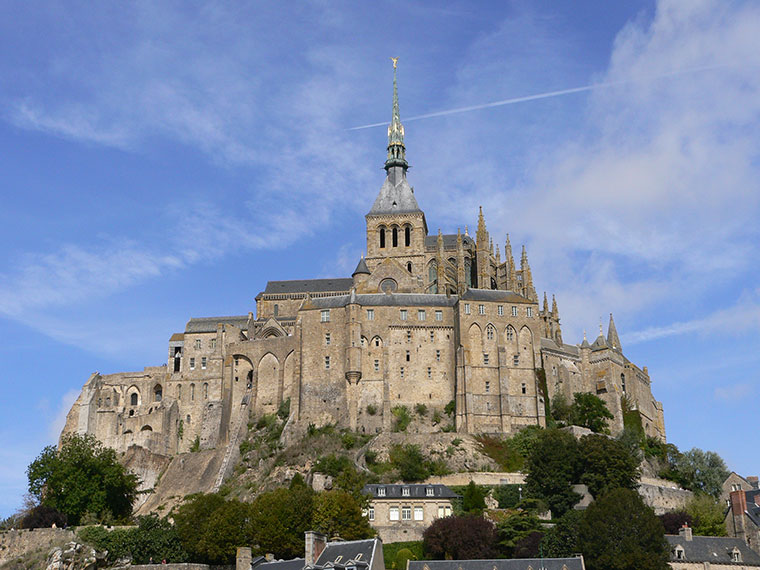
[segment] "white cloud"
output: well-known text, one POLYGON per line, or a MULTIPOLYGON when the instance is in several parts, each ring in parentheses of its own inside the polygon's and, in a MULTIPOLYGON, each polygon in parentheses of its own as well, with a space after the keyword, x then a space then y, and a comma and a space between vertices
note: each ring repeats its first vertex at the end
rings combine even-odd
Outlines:
POLYGON ((731 402, 745 399, 752 395, 755 389, 751 384, 745 383, 740 383, 729 386, 716 388, 714 392, 715 398, 729 402, 731 402))
POLYGON ((63 395, 53 418, 48 427, 48 435, 50 439, 57 442, 57 440, 61 433, 65 424, 67 414, 78 397, 80 392, 79 390, 70 390, 63 395))

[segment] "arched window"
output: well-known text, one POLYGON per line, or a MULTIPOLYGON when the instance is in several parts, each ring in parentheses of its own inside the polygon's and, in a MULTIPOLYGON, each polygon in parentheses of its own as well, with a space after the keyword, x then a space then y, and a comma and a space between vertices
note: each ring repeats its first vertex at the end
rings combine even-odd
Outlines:
POLYGON ((466 284, 468 287, 472 287, 472 262, 470 258, 466 257, 464 261, 464 269, 466 284))
POLYGON ((411 245, 411 227, 406 225, 405 230, 405 246, 408 247, 411 245))
POLYGON ((412 273, 412 268, 413 270, 412 264, 411 262, 407 262, 407 269, 409 273, 412 273))
POLYGON ((496 290, 497 288, 497 284, 495 280, 496 279, 491 278, 491 288, 492 290, 496 290))
POLYGON ((274 305, 274 310, 273 312, 274 316, 278 316, 279 312, 279 305, 277 304, 274 305))
POLYGON ((138 405, 138 394, 136 393, 132 393, 130 397, 130 405, 134 406, 138 405))
POLYGON ((620 376, 621 380, 621 388, 623 393, 626 393, 626 385, 624 372, 623 374, 622 372, 620 376))
POLYGON ((204 383, 203 386, 203 397, 204 399, 208 399, 208 383, 204 383))
POLYGON ((489 340, 493 340, 494 336, 494 328, 492 325, 488 325, 486 329, 487 335, 487 339, 489 340))
POLYGON ((177 386, 177 399, 180 400, 181 400, 182 394, 182 387, 179 383, 177 386))
POLYGON ((379 233, 379 246, 380 248, 384 248, 386 247, 385 240, 386 242, 385 235, 385 228, 381 226, 379 233))
POLYGON ((191 401, 194 401, 195 393, 195 386, 196 385, 192 384, 190 386, 190 397, 191 401))
POLYGON ((154 388, 154 401, 159 403, 162 399, 162 388, 160 384, 157 384, 154 388))
POLYGON ((394 227, 392 230, 392 244, 393 248, 398 247, 398 228, 394 227))
POLYGON ((438 294, 437 271, 437 263, 434 261, 430 263, 428 273, 429 281, 431 285, 430 286, 431 293, 438 294))
POLYGON ((509 341, 513 341, 514 339, 515 332, 513 327, 512 326, 508 326, 506 330, 506 340, 509 341))

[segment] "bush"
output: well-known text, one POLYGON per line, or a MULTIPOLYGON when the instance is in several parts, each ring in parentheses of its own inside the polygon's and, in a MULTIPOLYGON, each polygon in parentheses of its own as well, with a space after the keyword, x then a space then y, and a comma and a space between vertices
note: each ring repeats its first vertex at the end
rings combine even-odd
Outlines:
POLYGON ((312 471, 326 474, 333 477, 337 477, 346 470, 353 470, 353 463, 347 456, 331 454, 319 458, 315 463, 312 471))
POLYGON ((431 471, 429 462, 420 449, 419 445, 405 444, 396 444, 391 447, 389 454, 391 465, 398 470, 400 476, 403 481, 408 482, 422 481, 428 477, 431 471))
POLYGON ((200 438, 198 434, 192 443, 189 451, 194 453, 200 451, 200 438))
POLYGON ((438 425, 442 421, 442 417, 440 411, 436 410, 433 413, 432 418, 432 422, 434 425, 438 425))
POLYGON ((287 420, 290 414, 290 409, 291 401, 289 397, 281 403, 278 408, 277 412, 277 416, 283 421, 287 420))
POLYGON ((341 443, 344 449, 350 450, 354 447, 356 443, 356 439, 353 433, 347 432, 349 433, 344 433, 341 437, 341 443))
POLYGON ((502 471, 513 472, 521 470, 524 464, 525 459, 519 452, 513 444, 511 438, 502 438, 486 435, 478 435, 475 438, 479 445, 480 451, 496 462, 502 471))
POLYGON ((497 540, 496 530, 492 522, 480 516, 451 516, 437 519, 423 532, 423 548, 425 555, 435 559, 459 560, 496 558, 498 553, 496 548, 497 540))
POLYGON ((416 414, 422 417, 426 416, 428 412, 428 410, 427 406, 423 403, 419 403, 415 405, 415 410, 416 414))
MULTIPOLYGON (((386 568, 390 570, 394 569, 398 552, 402 550, 406 550, 412 553, 412 559, 417 560, 424 558, 422 543, 422 541, 411 541, 407 542, 383 543, 383 554, 386 568)), ((403 568, 399 568, 398 570, 405 570, 405 565, 403 568)))
POLYGON ((51 507, 43 505, 38 505, 25 514, 19 523, 19 527, 27 529, 40 528, 49 528, 54 524, 60 528, 66 527, 67 519, 66 515, 51 507))
POLYGON ((391 412, 394 417, 393 432, 404 432, 407 428, 411 422, 411 417, 408 408, 405 406, 400 405, 392 408, 391 412))
POLYGON ((452 400, 445 406, 444 411, 448 416, 452 416, 455 412, 456 411, 456 407, 455 400, 452 400))
POLYGON ((407 566, 407 561, 417 559, 409 548, 401 548, 396 554, 393 564, 393 568, 397 570, 405 570, 407 566))
POLYGON ((366 408, 367 413, 371 416, 372 416, 376 415, 377 411, 377 407, 373 404, 369 404, 366 408))
POLYGON ((365 453, 365 460, 368 466, 369 465, 373 465, 376 463, 377 459, 377 452, 373 450, 367 450, 365 453))

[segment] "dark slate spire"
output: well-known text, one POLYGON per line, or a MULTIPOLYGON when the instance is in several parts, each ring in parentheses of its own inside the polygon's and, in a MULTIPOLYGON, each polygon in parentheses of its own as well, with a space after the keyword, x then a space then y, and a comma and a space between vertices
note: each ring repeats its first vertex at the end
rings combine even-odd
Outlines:
POLYGON ((620 341, 613 318, 612 312, 610 314, 610 318, 609 322, 607 340, 607 344, 612 348, 618 351, 621 351, 621 345, 620 341))
POLYGON ((400 118, 397 83, 397 64, 398 58, 391 58, 393 62, 394 73, 393 84, 393 94, 392 121, 388 128, 388 136, 387 159, 385 163, 385 169, 388 170, 395 166, 401 167, 406 171, 408 164, 405 157, 404 134, 404 128, 400 118))
POLYGON ((370 274, 370 272, 366 263, 363 254, 361 258, 361 259, 352 275, 353 276, 359 274, 370 274))

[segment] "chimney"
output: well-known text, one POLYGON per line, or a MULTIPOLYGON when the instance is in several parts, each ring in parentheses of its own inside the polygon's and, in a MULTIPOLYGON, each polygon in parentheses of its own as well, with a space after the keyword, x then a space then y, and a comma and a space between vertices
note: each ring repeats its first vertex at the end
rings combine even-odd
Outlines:
POLYGON ((252 552, 250 547, 237 547, 236 563, 235 570, 251 570, 252 552))
POLYGON ((732 511, 734 516, 743 515, 747 511, 746 494, 744 490, 739 490, 730 492, 730 502, 732 511))
POLYGON ((692 541, 692 530, 688 525, 687 523, 684 523, 682 527, 679 530, 679 535, 686 541, 692 541))
POLYGON ((310 530, 305 532, 305 565, 310 567, 314 565, 325 548, 327 544, 327 536, 318 532, 310 530))
POLYGON ((747 476, 746 479, 753 489, 758 489, 759 485, 758 476, 747 476))

